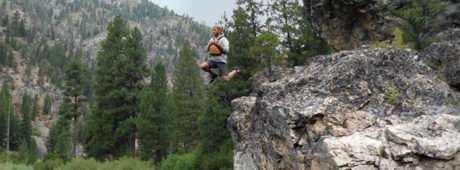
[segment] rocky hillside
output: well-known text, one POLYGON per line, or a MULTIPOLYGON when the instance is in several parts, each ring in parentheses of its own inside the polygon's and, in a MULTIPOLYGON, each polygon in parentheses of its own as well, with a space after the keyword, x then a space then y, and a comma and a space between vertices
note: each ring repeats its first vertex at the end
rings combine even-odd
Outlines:
POLYGON ((189 17, 177 15, 172 11, 160 7, 147 0, 0 0, 0 21, 0 43, 5 44, 13 59, 11 66, 0 66, 0 87, 5 81, 14 84, 14 101, 18 105, 23 94, 27 93, 38 96, 42 102, 45 95, 50 95, 53 101, 53 113, 57 112, 59 104, 62 100, 61 88, 63 84, 63 70, 66 64, 73 58, 81 58, 87 65, 88 71, 86 85, 87 89, 85 93, 89 94, 91 75, 97 53, 100 48, 100 43, 106 35, 106 26, 114 16, 120 15, 126 19, 131 27, 138 26, 143 34, 144 45, 148 52, 148 61, 151 66, 158 62, 163 62, 167 67, 168 73, 172 73, 180 49, 186 40, 191 42, 192 46, 200 56, 204 56, 202 48, 206 43, 209 35, 209 28, 194 21, 189 17), (10 35, 15 33, 15 25, 16 19, 25 26, 25 36, 10 35))
POLYGON ((147 51, 149 67, 159 62, 166 65, 168 74, 172 73, 178 58, 179 51, 186 41, 190 42, 197 55, 204 58, 204 47, 209 37, 209 28, 192 20, 190 17, 177 15, 173 11, 160 7, 148 0, 0 0, 0 87, 6 84, 11 85, 12 89, 13 102, 15 106, 16 113, 20 116, 19 109, 22 104, 22 97, 26 94, 36 97, 39 108, 33 126, 40 134, 34 134, 40 156, 46 155, 45 143, 48 136, 48 128, 53 124, 48 121, 55 121, 60 106, 63 101, 63 73, 68 63, 76 58, 81 59, 85 64, 84 95, 91 99, 92 73, 94 69, 95 61, 101 42, 105 37, 107 24, 116 16, 122 16, 128 23, 130 27, 138 27, 142 33, 144 46, 147 51), (45 115, 43 110, 47 96, 51 99, 51 114, 45 115))
POLYGON ((251 96, 239 98, 232 102, 234 111, 228 120, 235 146, 234 168, 238 170, 271 169, 313 169, 317 170, 336 169, 453 169, 460 164, 460 101, 458 65, 460 53, 459 29, 445 33, 450 40, 434 44, 421 52, 391 48, 376 49, 364 48, 318 57, 312 60, 310 65, 292 70, 279 69, 268 79, 262 74, 255 78, 258 83, 257 88, 251 96))

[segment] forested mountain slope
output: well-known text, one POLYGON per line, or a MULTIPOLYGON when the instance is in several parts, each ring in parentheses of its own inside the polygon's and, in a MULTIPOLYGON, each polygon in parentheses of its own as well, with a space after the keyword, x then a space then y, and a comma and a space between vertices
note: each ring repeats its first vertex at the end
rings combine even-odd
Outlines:
MULTIPOLYGON (((147 0, 13 0, 0 0, 0 7, 0 31, 0 51, 6 53, 2 57, 0 84, 5 81, 14 82, 15 92, 20 97, 25 91, 41 96, 42 101, 48 92, 52 97, 53 102, 60 102, 59 88, 62 84, 63 73, 61 74, 66 64, 73 58, 81 58, 90 73, 95 63, 95 58, 100 47, 100 43, 106 35, 106 28, 109 21, 115 16, 120 16, 127 19, 130 27, 139 27, 143 37, 143 43, 148 52, 148 60, 149 66, 162 61, 167 67, 168 73, 172 72, 180 49, 185 41, 189 41, 196 52, 202 54, 202 48, 208 40, 209 31, 207 27, 194 21, 189 17, 176 15, 173 11, 162 8, 147 0)), ((86 83, 86 94, 89 95, 91 76, 89 72, 86 83)), ((53 110, 57 110, 56 105, 53 110)))

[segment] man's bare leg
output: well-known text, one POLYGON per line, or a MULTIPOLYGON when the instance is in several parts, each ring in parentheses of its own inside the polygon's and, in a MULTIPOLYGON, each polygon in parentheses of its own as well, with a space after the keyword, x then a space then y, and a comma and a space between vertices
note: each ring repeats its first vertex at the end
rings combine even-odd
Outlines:
POLYGON ((239 69, 234 69, 236 70, 233 70, 229 73, 228 74, 223 76, 223 80, 228 81, 229 81, 235 77, 240 71, 239 69))
POLYGON ((206 61, 204 64, 203 62, 200 66, 200 68, 204 71, 209 72, 209 65, 206 61))

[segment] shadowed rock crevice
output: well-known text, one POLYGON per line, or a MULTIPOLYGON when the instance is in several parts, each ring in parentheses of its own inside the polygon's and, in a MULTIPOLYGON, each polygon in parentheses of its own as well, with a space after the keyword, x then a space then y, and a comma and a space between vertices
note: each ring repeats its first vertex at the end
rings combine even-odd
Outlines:
POLYGON ((452 89, 453 87, 456 91, 460 92, 460 84, 456 84, 458 85, 452 85, 452 89))

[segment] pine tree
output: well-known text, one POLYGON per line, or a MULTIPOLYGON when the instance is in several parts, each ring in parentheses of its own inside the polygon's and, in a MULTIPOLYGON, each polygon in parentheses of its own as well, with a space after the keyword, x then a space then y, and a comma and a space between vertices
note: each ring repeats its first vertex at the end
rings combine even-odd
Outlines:
POLYGON ((42 113, 45 115, 47 115, 51 114, 51 110, 52 104, 51 97, 48 95, 47 94, 44 100, 43 109, 42 113))
POLYGON ((297 20, 302 17, 302 9, 298 1, 294 0, 277 0, 272 2, 271 8, 270 13, 271 11, 271 19, 274 23, 275 31, 279 32, 284 38, 282 41, 283 46, 289 49, 293 49, 293 40, 297 35, 297 30, 298 26, 297 20))
POLYGON ((27 32, 26 31, 26 26, 25 21, 26 23, 25 19, 21 19, 20 23, 19 21, 18 30, 18 35, 22 37, 25 37, 27 32))
POLYGON ((21 17, 19 12, 17 11, 16 10, 13 16, 12 26, 11 24, 10 28, 12 29, 10 29, 12 32, 13 37, 18 36, 19 31, 20 21, 21 17))
POLYGON ((95 97, 96 103, 88 119, 86 131, 85 148, 89 156, 92 156, 100 159, 105 158, 117 157, 129 153, 134 154, 135 138, 135 118, 138 111, 139 100, 137 95, 142 87, 142 80, 144 79, 146 68, 145 63, 146 57, 146 53, 141 41, 140 31, 136 29, 130 33, 127 23, 120 17, 115 17, 108 27, 108 34, 106 38, 102 43, 102 49, 98 54, 96 64, 97 64, 95 76, 96 83, 95 88, 95 97))
POLYGON ((8 27, 9 23, 9 17, 7 14, 2 20, 2 26, 7 27, 8 27))
POLYGON ((0 122, 1 120, 0 127, 0 141, 1 139, 0 148, 1 148, 6 150, 8 142, 9 144, 9 149, 12 150, 17 150, 19 146, 21 140, 20 123, 15 112, 14 107, 12 103, 12 96, 11 96, 9 87, 11 87, 6 83, 4 83, 0 92, 0 122), (9 134, 9 143, 7 139, 8 137, 8 132, 9 134), (9 133, 8 130, 8 123, 9 125, 9 133))
POLYGON ((31 109, 32 103, 32 99, 27 93, 23 95, 21 106, 22 119, 21 126, 21 132, 22 138, 19 151, 21 156, 26 162, 30 163, 34 162, 37 158, 36 144, 32 137, 32 124, 31 117, 32 107, 31 109))
POLYGON ((98 54, 96 63, 97 65, 95 75, 96 85, 94 86, 96 103, 87 121, 85 143, 85 149, 89 156, 101 159, 113 156, 115 150, 114 148, 118 142, 116 134, 116 123, 120 118, 119 113, 116 109, 121 105, 120 101, 120 97, 115 96, 121 85, 120 79, 124 78, 116 74, 114 68, 115 62, 120 62, 120 53, 123 49, 122 39, 126 39, 129 32, 129 30, 125 22, 121 17, 117 17, 107 26, 108 34, 106 38, 102 43, 102 49, 98 54))
POLYGON ((3 10, 6 10, 7 6, 7 1, 3 1, 1 7, 3 10))
MULTIPOLYGON (((83 105, 86 99, 83 95, 83 72, 84 74, 83 66, 80 61, 80 60, 76 59, 71 62, 68 66, 65 71, 65 88, 64 86, 65 91, 64 93, 66 102, 70 104, 68 114, 70 119, 66 121, 71 121, 71 138, 72 152, 74 156, 76 156, 77 136, 78 131, 77 130, 77 123, 82 113, 83 105)), ((62 120, 63 123, 66 120, 62 120)))
MULTIPOLYGON (((21 131, 21 124, 20 120, 17 115, 17 114, 14 109, 9 111, 11 111, 10 116, 10 126, 9 139, 10 150, 18 150, 21 142, 21 139, 22 135, 20 131, 21 131)), ((10 107, 13 107, 12 102, 11 104, 10 102, 10 107)), ((11 100, 9 101, 11 102, 11 100)))
POLYGON ((174 75, 174 80, 173 95, 175 107, 176 107, 174 117, 175 125, 174 142, 178 152, 188 152, 197 146, 199 134, 198 123, 198 118, 204 111, 205 97, 203 83, 199 73, 199 69, 192 55, 192 51, 189 43, 187 41, 181 51, 179 61, 176 65, 174 75))
POLYGON ((274 22, 273 26, 273 31, 280 35, 281 39, 281 43, 283 47, 287 50, 286 53, 288 61, 290 65, 302 65, 306 63, 306 58, 311 57, 317 55, 328 53, 329 49, 326 44, 324 40, 314 34, 312 31, 307 18, 303 15, 303 8, 298 1, 294 0, 277 0, 272 3, 270 10, 271 15, 269 18, 269 20, 274 22))
POLYGON ((317 35, 312 31, 311 27, 305 18, 304 20, 298 21, 300 24, 299 31, 300 29, 300 36, 299 38, 294 40, 293 43, 293 47, 291 57, 290 55, 288 59, 291 65, 303 65, 307 62, 306 58, 315 56, 320 55, 327 54, 331 52, 331 50, 326 41, 317 35))
POLYGON ((66 160, 70 159, 72 155, 71 142, 70 129, 70 125, 69 118, 70 120, 69 111, 69 103, 65 102, 60 106, 58 114, 59 113, 57 121, 50 129, 49 136, 46 144, 48 153, 47 157, 52 158, 57 158, 61 159, 66 160))
POLYGON ((163 159, 167 155, 169 146, 169 135, 168 137, 169 118, 171 111, 169 107, 169 99, 165 67, 161 64, 158 64, 155 68, 151 76, 151 84, 143 90, 140 107, 140 113, 138 121, 138 127, 140 154, 141 158, 145 160, 153 159, 157 163, 163 159))
POLYGON ((226 82, 219 81, 214 84, 210 85, 208 91, 207 106, 207 110, 200 117, 200 133, 202 141, 203 149, 203 153, 211 153, 217 151, 220 144, 222 144, 222 140, 228 139, 229 135, 228 133, 224 133, 226 130, 226 120, 229 115, 231 111, 228 105, 221 101, 222 97, 225 97, 225 94, 222 94, 222 89, 223 85, 221 84, 226 82))
POLYGON ((248 17, 247 18, 251 28, 251 32, 254 38, 261 30, 261 25, 259 22, 259 16, 263 14, 262 7, 261 9, 262 4, 259 2, 255 0, 237 0, 237 5, 246 13, 248 17))
POLYGON ((11 100, 9 94, 9 90, 7 87, 6 83, 4 83, 0 92, 0 134, 1 148, 6 148, 6 142, 7 138, 8 114, 11 114, 12 107, 9 106, 11 106, 10 103, 11 100))
POLYGON ((28 94, 24 94, 22 100, 21 107, 22 119, 22 129, 23 139, 27 144, 31 144, 33 142, 31 137, 32 135, 31 116, 31 110, 32 112, 31 105, 32 105, 30 96, 28 94))
POLYGON ((231 67, 236 66, 240 67, 241 70, 243 70, 241 76, 246 79, 249 79, 255 71, 253 66, 257 64, 250 56, 249 49, 256 37, 252 33, 252 29, 251 25, 248 20, 249 16, 245 12, 243 8, 240 7, 235 10, 232 18, 233 22, 229 24, 229 29, 226 30, 231 30, 227 35, 231 45, 229 56, 229 64, 231 67))
POLYGON ((8 61, 8 49, 6 45, 2 43, 0 43, 0 66, 4 66, 7 65, 8 61))
POLYGON ((274 57, 278 56, 279 55, 277 50, 276 49, 279 43, 279 41, 276 35, 270 32, 262 32, 256 39, 250 49, 251 57, 252 55, 255 59, 257 63, 261 63, 261 65, 259 65, 259 69, 266 68, 270 69, 269 70, 269 74, 271 75, 272 71, 272 65, 274 57))
POLYGON ((439 25, 437 21, 439 16, 444 12, 446 8, 446 4, 438 0, 413 0, 407 2, 402 8, 395 11, 394 14, 401 18, 406 22, 401 25, 401 28, 404 32, 403 36, 403 40, 414 48, 417 49, 422 49, 427 46, 432 42, 432 36, 430 30, 439 25))
POLYGON ((33 101, 31 115, 32 120, 35 120, 36 116, 37 118, 39 106, 38 101, 38 97, 36 94, 33 99, 33 101))

